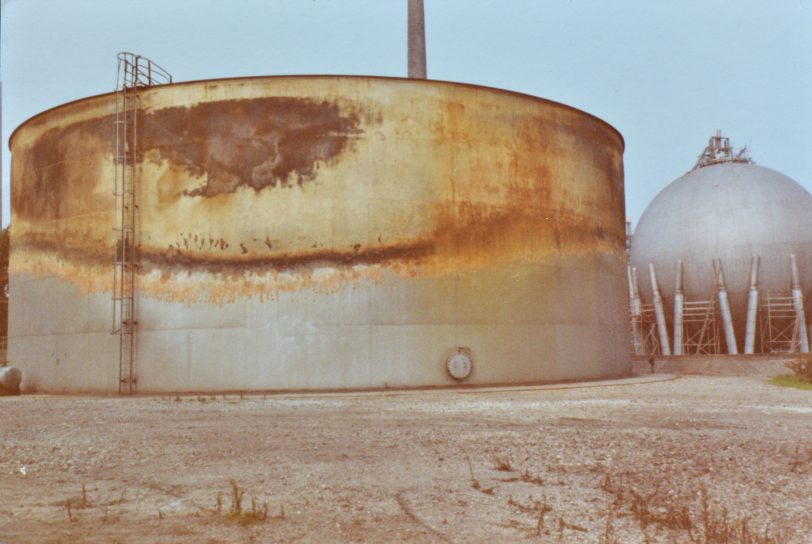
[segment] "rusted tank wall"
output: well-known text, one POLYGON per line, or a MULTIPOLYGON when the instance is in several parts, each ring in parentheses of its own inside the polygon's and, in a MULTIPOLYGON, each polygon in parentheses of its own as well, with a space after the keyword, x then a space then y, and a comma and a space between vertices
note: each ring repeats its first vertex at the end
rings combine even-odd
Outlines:
MULTIPOLYGON (((621 375, 629 371, 624 259, 623 144, 618 132, 596 118, 553 102, 492 89, 448 83, 364 77, 284 77, 202 81, 142 91, 139 124, 139 238, 137 369, 139 391, 385 387, 452 384, 445 371, 444 358, 459 346, 471 348, 476 363, 467 383, 524 383, 621 375)), ((12 219, 10 360, 22 369, 27 390, 116 391, 118 371, 116 338, 110 335, 112 273, 113 97, 105 94, 62 106, 27 121, 12 136, 12 219)))

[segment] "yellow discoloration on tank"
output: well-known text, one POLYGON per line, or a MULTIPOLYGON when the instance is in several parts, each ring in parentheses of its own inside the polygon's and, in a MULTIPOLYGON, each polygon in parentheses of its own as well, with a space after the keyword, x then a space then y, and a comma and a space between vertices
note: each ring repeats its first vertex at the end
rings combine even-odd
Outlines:
MULTIPOLYGON (((600 120, 562 105, 514 93, 459 84, 379 78, 313 76, 206 81, 154 88, 142 91, 139 134, 135 370, 138 391, 397 387, 451 384, 444 359, 461 345, 471 350, 475 361, 470 384, 522 383, 618 376, 629 369, 622 158, 623 144, 619 134, 600 120)), ((118 343, 110 334, 114 211, 113 96, 103 95, 55 108, 25 123, 12 136, 12 232, 9 358, 24 371, 24 388, 54 391, 115 391, 118 387, 118 343)))
MULTIPOLYGON (((139 131, 143 159, 139 167, 139 237, 142 268, 137 281, 140 295, 166 300, 228 302, 239 296, 271 297, 275 292, 314 288, 322 292, 382 279, 384 269, 405 277, 449 275, 464 267, 493 267, 508 262, 539 263, 552 254, 622 253, 623 243, 622 140, 609 126, 572 109, 529 97, 466 86, 368 78, 275 78, 206 82, 158 88, 143 92, 139 131)), ((112 288, 112 98, 107 95, 68 105, 29 122, 13 135, 13 272, 58 277, 89 293, 112 288)))

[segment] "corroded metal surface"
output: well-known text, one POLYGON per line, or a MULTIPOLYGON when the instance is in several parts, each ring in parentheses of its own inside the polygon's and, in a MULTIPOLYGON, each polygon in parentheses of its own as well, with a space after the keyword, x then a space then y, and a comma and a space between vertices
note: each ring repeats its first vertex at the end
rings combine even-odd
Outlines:
MULTIPOLYGON (((471 383, 527 382, 621 374, 626 367, 622 139, 610 126, 577 110, 524 95, 458 84, 363 77, 293 77, 203 81, 142 91, 139 124, 139 364, 142 389, 180 389, 407 386, 445 384, 444 359, 459 345, 470 346, 478 362, 471 383), (214 367, 226 377, 196 379, 198 364, 214 367), (562 360, 571 354, 581 359, 588 354, 608 353, 605 361, 562 360), (399 350, 384 346, 393 334, 406 344, 399 350), (298 380, 286 374, 294 362, 305 376, 298 380), (538 347, 539 334, 557 347, 538 347), (187 368, 178 377, 166 366, 187 368), (165 360, 153 369, 147 357, 165 360)), ((112 95, 102 95, 56 108, 28 121, 12 136, 12 359, 56 369, 58 346, 49 351, 33 341, 63 334, 99 335, 111 284, 112 234, 112 95), (44 297, 59 305, 80 305, 80 324, 15 312, 15 305, 41 304, 44 297)), ((93 364, 100 372, 115 363, 99 346, 93 364)), ((35 370, 31 385, 52 389, 53 380, 35 370)))

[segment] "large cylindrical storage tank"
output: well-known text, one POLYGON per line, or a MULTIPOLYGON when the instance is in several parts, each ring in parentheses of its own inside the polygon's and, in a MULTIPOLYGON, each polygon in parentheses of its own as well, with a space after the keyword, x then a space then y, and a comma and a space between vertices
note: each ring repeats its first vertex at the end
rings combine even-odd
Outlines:
MULTIPOLYGON (((212 80, 148 88, 139 92, 137 189, 138 271, 136 277, 137 326, 134 363, 138 391, 328 389, 525 383, 621 376, 629 369, 624 245, 623 140, 611 126, 581 111, 530 96, 470 85, 373 77, 313 76, 212 80), (473 371, 460 383, 448 375, 445 361, 460 348, 473 359, 473 371)), ((31 118, 12 135, 12 217, 10 361, 23 371, 23 390, 68 391, 117 391, 119 378, 119 337, 110 334, 114 211, 114 95, 108 93, 64 105, 31 118)))
POLYGON ((634 232, 630 253, 630 264, 637 269, 640 292, 644 302, 653 300, 648 266, 653 263, 671 327, 676 280, 676 262, 683 262, 683 289, 686 300, 696 301, 714 299, 718 296, 713 260, 718 259, 722 268, 739 353, 743 351, 752 259, 754 255, 759 258, 758 288, 762 302, 767 295, 790 294, 792 278, 790 256, 795 254, 801 287, 807 302, 812 294, 812 196, 801 185, 779 172, 748 162, 729 161, 700 167, 678 178, 661 191, 645 210, 634 232))

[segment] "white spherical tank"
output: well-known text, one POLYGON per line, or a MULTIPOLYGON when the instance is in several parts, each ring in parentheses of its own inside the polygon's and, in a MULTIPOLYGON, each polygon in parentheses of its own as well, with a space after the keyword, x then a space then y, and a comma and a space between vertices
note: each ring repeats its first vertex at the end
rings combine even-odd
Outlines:
POLYGON ((812 288, 812 196, 799 184, 781 173, 747 162, 730 161, 699 167, 674 181, 658 194, 644 212, 634 233, 630 251, 630 264, 637 269, 641 296, 647 303, 653 299, 649 276, 649 263, 653 263, 668 315, 673 307, 677 261, 682 259, 684 268, 684 292, 686 300, 708 300, 716 294, 713 259, 721 261, 738 343, 743 339, 752 256, 760 257, 759 291, 764 294, 788 293, 791 286, 790 254, 796 255, 805 300, 809 300, 812 288))

